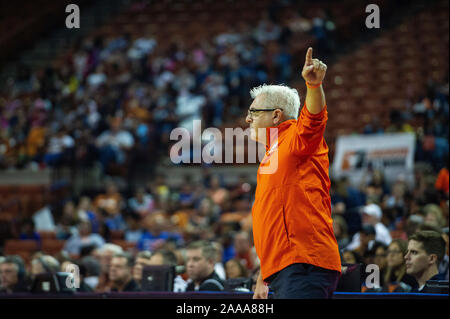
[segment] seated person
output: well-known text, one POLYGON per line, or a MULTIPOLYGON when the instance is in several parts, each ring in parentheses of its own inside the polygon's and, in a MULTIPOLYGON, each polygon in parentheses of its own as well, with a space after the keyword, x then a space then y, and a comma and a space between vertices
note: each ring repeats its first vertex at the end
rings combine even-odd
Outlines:
POLYGON ((92 229, 91 224, 89 220, 81 221, 78 227, 78 234, 74 234, 67 240, 65 244, 64 249, 66 251, 70 254, 75 254, 80 255, 82 247, 93 246, 96 248, 101 248, 105 244, 105 240, 103 239, 101 235, 92 233, 92 229))
POLYGON ((417 285, 416 280, 412 276, 407 274, 406 271, 405 254, 406 256, 408 243, 401 239, 394 239, 388 247, 387 251, 387 265, 385 274, 383 280, 383 290, 391 292, 406 292, 410 290, 417 285))
POLYGON ((135 213, 144 218, 147 214, 151 213, 154 207, 154 202, 153 197, 149 194, 146 193, 144 188, 138 188, 136 192, 134 197, 129 199, 128 204, 131 210, 135 213))
POLYGON ((245 266, 237 259, 231 259, 226 262, 225 266, 226 272, 226 277, 227 279, 238 278, 243 278, 247 277, 247 270, 245 266))
POLYGON ((102 248, 94 251, 100 264, 100 273, 98 277, 98 281, 96 285, 95 292, 109 292, 111 289, 111 281, 109 277, 111 261, 114 255, 124 252, 123 251, 122 247, 111 243, 106 243, 102 248))
POLYGON ((0 264, 0 293, 4 293, 29 292, 29 286, 26 280, 23 265, 22 266, 14 256, 7 256, 0 264), (22 267, 23 271, 20 271, 22 267))
POLYGON ((109 278, 111 282, 111 292, 124 292, 139 291, 139 287, 132 277, 133 258, 129 254, 125 253, 119 253, 114 255, 111 261, 109 269, 109 278))
POLYGON ((408 250, 405 256, 406 264, 406 273, 414 277, 418 284, 412 291, 415 292, 426 292, 424 289, 427 281, 432 280, 443 280, 442 275, 439 275, 438 266, 440 262, 443 258, 445 253, 445 241, 438 232, 432 231, 419 231, 410 237, 408 243, 408 250))
POLYGON ((190 281, 185 291, 223 291, 224 289, 223 283, 215 271, 214 268, 216 257, 216 251, 212 244, 202 241, 198 241, 190 244, 187 248, 187 260, 186 265, 187 271, 190 281))
POLYGON ((141 251, 139 252, 138 252, 135 258, 135 260, 133 268, 133 278, 138 285, 142 284, 141 283, 143 272, 143 268, 148 265, 150 264, 150 260, 153 254, 149 251, 141 251))
POLYGON ((171 228, 170 221, 165 214, 161 213, 156 213, 151 215, 146 216, 142 221, 143 226, 144 230, 141 237, 137 242, 137 246, 140 251, 145 250, 154 251, 162 248, 164 244, 173 239, 177 244, 181 243, 183 239, 180 233, 171 232, 167 231, 171 228))

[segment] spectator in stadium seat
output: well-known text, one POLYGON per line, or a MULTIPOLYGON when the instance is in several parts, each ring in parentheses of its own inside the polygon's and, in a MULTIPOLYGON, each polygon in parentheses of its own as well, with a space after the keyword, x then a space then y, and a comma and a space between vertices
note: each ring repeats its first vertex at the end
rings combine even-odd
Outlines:
POLYGON ((6 293, 29 292, 29 284, 26 279, 25 269, 17 261, 17 259, 12 256, 8 256, 1 261, 0 262, 0 293, 6 293))
POLYGON ((387 252, 387 266, 383 280, 383 290, 390 292, 398 292, 402 291, 407 292, 417 285, 415 278, 410 275, 406 274, 406 269, 405 256, 407 252, 407 248, 408 244, 406 241, 399 239, 394 239, 388 247, 387 252))
POLYGON ((373 169, 369 163, 368 173, 369 171, 369 180, 365 188, 364 192, 366 195, 366 201, 368 202, 370 201, 376 203, 380 202, 385 195, 389 193, 389 190, 383 170, 377 169, 373 169))
POLYGON ((113 255, 111 262, 109 269, 109 277, 111 281, 111 292, 124 292, 139 291, 139 287, 133 278, 132 274, 133 260, 132 256, 127 253, 121 253, 113 255))
POLYGON ((110 243, 106 243, 101 249, 97 250, 98 258, 100 262, 101 271, 96 289, 97 292, 106 292, 110 291, 111 287, 111 283, 109 277, 109 270, 112 257, 116 254, 122 253, 123 251, 122 247, 110 243))
POLYGON ((190 281, 185 291, 220 291, 224 290, 223 282, 215 272, 214 270, 214 266, 216 258, 216 250, 209 242, 197 241, 188 245, 187 250, 187 255, 186 268, 190 281))
POLYGON ((442 199, 448 199, 449 197, 449 179, 448 160, 448 154, 445 160, 446 166, 442 168, 441 169, 438 174, 435 184, 435 189, 440 192, 441 198, 442 199))
POLYGON ((153 254, 149 251, 141 251, 139 252, 138 252, 135 258, 135 260, 133 268, 133 278, 138 285, 140 285, 142 278, 142 273, 143 269, 146 265, 150 265, 150 261, 153 254))
POLYGON ((344 202, 347 210, 351 210, 360 206, 364 205, 365 201, 365 197, 363 192, 352 186, 348 177, 343 175, 339 180, 335 182, 334 188, 335 192, 333 198, 334 196, 334 202, 344 202))
POLYGON ((97 215, 96 215, 92 206, 92 201, 90 197, 86 196, 82 196, 79 201, 76 209, 77 211, 77 215, 80 220, 88 220, 91 222, 92 230, 93 233, 98 233, 99 231, 99 223, 97 215))
POLYGON ((106 187, 106 193, 98 195, 95 199, 93 204, 95 208, 101 212, 105 212, 107 216, 114 216, 120 213, 120 211, 123 205, 123 201, 122 196, 118 190, 117 185, 112 181, 108 181, 106 187))
MULTIPOLYGON (((385 244, 385 245, 389 245, 392 239, 391 238, 389 231, 383 223, 381 223, 382 214, 382 210, 378 205, 374 204, 370 204, 363 207, 362 212, 362 224, 369 226, 369 225, 374 227, 376 233, 375 240, 385 244)), ((360 233, 356 233, 353 237, 352 241, 347 248, 351 249, 351 250, 355 249, 359 246, 360 242, 360 233)), ((370 249, 372 244, 370 244, 370 249)))
POLYGON ((354 250, 363 258, 365 263, 365 257, 369 255, 368 254, 370 250, 375 242, 376 233, 375 228, 371 225, 364 225, 360 231, 354 236, 359 235, 359 245, 355 247, 350 245, 348 245, 346 249, 350 250, 354 250))
MULTIPOLYGON (((371 262, 370 263, 376 264, 379 268, 380 272, 380 278, 383 278, 386 269, 387 263, 387 255, 386 250, 387 252, 387 246, 382 243, 378 242, 375 242, 372 248, 369 253, 371 258, 371 262)), ((369 262, 366 262, 366 264, 369 264, 369 262)))
POLYGON ((231 259, 226 262, 225 266, 226 272, 226 277, 227 279, 236 278, 243 278, 247 277, 247 270, 245 266, 238 260, 236 259, 231 259))
POLYGON ((70 158, 70 151, 73 150, 75 144, 74 140, 68 133, 66 129, 61 129, 56 132, 56 134, 51 137, 48 146, 47 151, 44 157, 44 162, 49 166, 57 166, 64 162, 64 158, 70 158))
POLYGON ((131 210, 136 213, 140 215, 141 217, 145 217, 147 214, 151 213, 154 207, 154 202, 153 197, 149 194, 146 193, 144 188, 138 188, 135 193, 134 197, 129 199, 128 204, 131 210))
MULTIPOLYGON (((397 212, 399 212, 403 213, 405 209, 405 195, 407 191, 407 187, 406 182, 403 177, 401 177, 393 184, 391 190, 392 188, 391 194, 384 196, 384 208, 387 209, 396 209, 397 212)), ((394 218, 398 217, 397 215, 395 216, 391 216, 394 218)))
POLYGON ((166 180, 166 176, 162 174, 156 174, 154 181, 148 183, 147 185, 147 189, 148 189, 150 193, 154 194, 156 203, 158 203, 159 207, 163 209, 169 200, 171 193, 171 191, 166 180))
POLYGON ((55 273, 60 271, 60 264, 58 260, 52 256, 48 255, 38 255, 38 256, 32 259, 31 266, 32 266, 31 271, 31 277, 33 278, 37 275, 45 273, 55 273))
POLYGON ((227 204, 226 203, 229 197, 229 193, 227 189, 221 186, 220 180, 219 176, 215 175, 213 175, 211 179, 210 184, 209 196, 215 204, 220 206, 223 210, 223 206, 227 204))
POLYGON ((424 224, 432 226, 437 228, 440 229, 444 227, 446 222, 443 216, 441 208, 438 205, 434 204, 427 204, 424 208, 423 210, 425 214, 424 224))
POLYGON ((410 237, 408 243, 408 250, 405 256, 406 266, 406 272, 415 278, 418 284, 413 290, 417 292, 426 292, 425 286, 427 281, 432 280, 444 280, 443 276, 439 274, 438 266, 445 254, 445 242, 440 233, 433 231, 420 231, 410 237))
POLYGON ((342 253, 342 263, 351 264, 363 264, 364 262, 361 256, 357 251, 353 251, 345 249, 342 253))
POLYGON ((132 134, 126 130, 122 128, 122 119, 117 117, 110 120, 110 130, 107 130, 100 135, 97 139, 97 145, 99 149, 100 153, 100 161, 105 172, 110 167, 108 166, 112 163, 124 164, 126 160, 127 152, 129 150, 133 147, 134 143, 134 139, 132 134))
POLYGON ((138 250, 148 250, 153 251, 158 249, 162 247, 166 241, 170 239, 174 239, 178 243, 182 242, 182 237, 180 234, 167 231, 168 227, 169 227, 167 218, 164 214, 156 213, 143 218, 145 219, 143 221, 144 231, 142 235, 137 244, 138 250))
POLYGON ((445 253, 444 257, 443 257, 438 266, 439 274, 444 279, 448 279, 449 273, 449 266, 448 245, 448 227, 441 229, 430 224, 425 223, 419 227, 418 231, 433 231, 439 233, 446 244, 445 253))
POLYGON ((67 252, 71 254, 75 254, 79 255, 82 248, 88 246, 94 246, 97 248, 101 248, 105 244, 105 240, 98 234, 93 234, 91 231, 91 226, 90 221, 82 221, 78 226, 78 234, 75 234, 70 237, 65 244, 64 248, 67 252))
POLYGON ((56 229, 56 238, 62 240, 67 240, 72 236, 78 234, 77 225, 80 220, 79 220, 77 212, 75 208, 75 204, 71 199, 64 204, 63 213, 60 220, 57 224, 56 229))
MULTIPOLYGON (((167 249, 162 249, 155 252, 152 256, 149 262, 149 265, 162 265, 177 266, 177 258, 174 252, 167 249)), ((186 291, 187 283, 178 273, 174 279, 174 285, 173 292, 182 292, 186 291)))
POLYGON ((131 242, 138 242, 139 240, 142 236, 143 232, 140 225, 141 217, 138 213, 132 212, 128 212, 125 217, 126 229, 124 233, 124 237, 126 241, 131 242))

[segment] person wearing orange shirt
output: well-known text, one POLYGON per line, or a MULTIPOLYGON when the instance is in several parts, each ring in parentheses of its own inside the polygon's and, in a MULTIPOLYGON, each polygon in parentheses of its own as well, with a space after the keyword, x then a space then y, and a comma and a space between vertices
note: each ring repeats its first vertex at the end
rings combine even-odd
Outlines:
POLYGON ((257 281, 253 298, 263 299, 268 297, 268 287, 273 290, 275 298, 331 298, 339 280, 341 268, 341 262, 337 243, 333 230, 331 212, 328 147, 323 137, 328 116, 324 92, 322 86, 327 67, 322 61, 312 58, 312 48, 308 48, 302 74, 307 86, 305 105, 301 110, 299 115, 300 100, 297 90, 281 85, 264 85, 252 89, 250 93, 254 100, 249 109, 246 120, 250 127, 250 137, 266 146, 266 153, 258 169, 255 199, 252 209, 254 245, 262 267, 257 281))
POLYGON ((441 192, 443 196, 442 197, 444 198, 449 196, 449 172, 448 167, 443 167, 439 172, 438 176, 435 183, 435 189, 440 192, 441 192))

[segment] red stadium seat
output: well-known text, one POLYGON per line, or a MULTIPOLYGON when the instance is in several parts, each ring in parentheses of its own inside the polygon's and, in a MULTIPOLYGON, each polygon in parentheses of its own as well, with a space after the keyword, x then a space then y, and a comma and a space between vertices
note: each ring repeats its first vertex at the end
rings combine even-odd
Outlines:
POLYGON ((30 254, 35 252, 38 251, 38 245, 37 241, 31 240, 22 240, 10 239, 5 241, 4 251, 5 255, 9 255, 18 254, 18 252, 26 252, 30 253, 30 254))
POLYGON ((124 238, 124 231, 116 230, 112 230, 111 233, 111 239, 114 240, 123 240, 124 238))
POLYGON ((56 233, 53 231, 40 231, 39 234, 42 240, 47 239, 56 239, 56 233))
POLYGON ((42 239, 42 244, 41 249, 44 253, 52 255, 56 255, 57 254, 64 248, 65 242, 64 240, 50 239, 42 239))

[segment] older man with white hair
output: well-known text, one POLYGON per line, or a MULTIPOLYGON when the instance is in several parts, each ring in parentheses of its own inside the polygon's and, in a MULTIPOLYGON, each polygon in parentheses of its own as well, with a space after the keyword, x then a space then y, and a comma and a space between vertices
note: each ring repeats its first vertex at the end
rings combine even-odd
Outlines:
POLYGON ((255 289, 254 298, 267 298, 268 294, 267 284, 273 290, 275 298, 331 298, 337 285, 341 269, 341 264, 338 246, 333 230, 331 212, 328 147, 323 137, 328 115, 322 83, 326 72, 326 65, 317 59, 312 59, 312 48, 308 48, 302 74, 307 86, 305 103, 299 114, 300 100, 297 90, 281 85, 264 85, 251 90, 252 102, 246 120, 250 124, 251 138, 265 145, 267 151, 258 169, 256 194, 252 210, 254 242, 257 254, 260 260, 261 269, 255 289))

